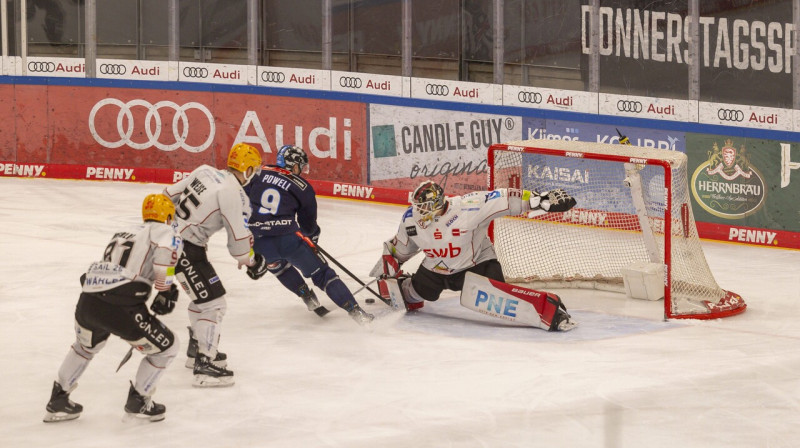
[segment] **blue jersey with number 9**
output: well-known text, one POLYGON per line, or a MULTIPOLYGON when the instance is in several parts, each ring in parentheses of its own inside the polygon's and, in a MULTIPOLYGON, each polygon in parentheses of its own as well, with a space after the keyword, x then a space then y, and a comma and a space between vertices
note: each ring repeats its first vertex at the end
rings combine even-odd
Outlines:
POLYGON ((293 233, 299 230, 306 235, 312 235, 318 232, 317 219, 317 206, 315 194, 312 186, 299 176, 294 175, 289 171, 276 166, 266 166, 258 176, 253 179, 245 189, 250 199, 252 211, 249 223, 250 230, 256 238, 263 236, 275 236, 293 233))

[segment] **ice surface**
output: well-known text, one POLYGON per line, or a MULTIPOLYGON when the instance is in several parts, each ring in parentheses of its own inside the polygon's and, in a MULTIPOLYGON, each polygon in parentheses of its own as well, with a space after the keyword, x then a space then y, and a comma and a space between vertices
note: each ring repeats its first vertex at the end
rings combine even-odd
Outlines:
MULTIPOLYGON (((531 328, 511 327, 460 307, 453 292, 414 315, 391 313, 380 301, 365 308, 383 314, 370 328, 361 328, 318 290, 322 303, 335 311, 321 320, 269 275, 257 282, 250 280, 226 252, 224 235, 212 238, 209 255, 228 291, 228 311, 224 320, 221 344, 236 375, 236 385, 226 389, 192 389, 190 370, 183 367, 183 352, 165 374, 154 398, 168 407, 165 422, 137 425, 122 423, 124 401, 140 357, 138 353, 119 373, 113 372, 129 346, 114 337, 90 365, 71 397, 85 407, 78 420, 51 424, 41 422, 58 367, 74 338, 72 313, 79 293, 78 276, 101 255, 110 235, 120 227, 138 221, 142 197, 161 190, 163 185, 4 178, 0 180, 0 297, 0 347, 7 374, 0 384, 0 447, 534 447, 794 447, 800 445, 800 324, 800 252, 704 241, 707 259, 720 285, 743 295, 750 308, 742 315, 712 322, 662 321, 662 302, 634 301, 612 293, 557 290, 581 326, 569 333, 554 334, 531 328)), ((364 280, 379 255, 382 241, 393 234, 403 211, 402 207, 320 198, 321 246, 364 280)), ((182 295, 176 311, 163 320, 187 343, 186 295, 182 295)), ((338 269, 341 278, 354 290, 359 286, 338 269)), ((362 304, 368 293, 357 294, 362 304)))

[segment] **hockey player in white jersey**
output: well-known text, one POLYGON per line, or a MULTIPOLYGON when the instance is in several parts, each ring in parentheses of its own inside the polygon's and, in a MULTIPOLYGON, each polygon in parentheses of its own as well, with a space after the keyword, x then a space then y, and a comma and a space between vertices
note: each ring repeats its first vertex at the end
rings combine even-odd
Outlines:
MULTIPOLYGON (((462 291, 466 272, 472 272, 504 283, 502 269, 488 235, 488 227, 493 220, 503 216, 527 214, 533 216, 551 212, 565 212, 576 204, 575 199, 560 189, 541 194, 527 190, 507 189, 474 192, 461 196, 446 198, 442 187, 432 181, 424 181, 415 190, 412 197, 412 205, 405 213, 396 235, 385 242, 383 255, 371 272, 371 276, 397 277, 406 310, 412 311, 423 307, 425 301, 436 301, 444 289, 462 291), (419 268, 410 278, 400 275, 400 266, 421 251, 425 256, 419 268)), ((568 320, 569 316, 564 310, 557 310, 552 329, 558 329, 559 322, 568 320)), ((556 299, 555 294, 546 293, 556 299)))
POLYGON ((77 382, 94 356, 102 350, 111 334, 117 335, 146 356, 141 360, 135 379, 131 384, 124 409, 127 417, 136 417, 153 421, 164 420, 165 406, 154 402, 151 397, 165 369, 179 353, 179 342, 176 336, 157 318, 149 312, 145 304, 153 287, 158 291, 151 305, 151 310, 157 314, 166 314, 173 311, 178 292, 173 282, 174 268, 182 249, 182 242, 171 226, 176 211, 171 201, 161 193, 145 197, 142 209, 144 223, 126 228, 114 234, 104 252, 102 260, 93 263, 81 278, 82 290, 75 312, 76 341, 72 345, 58 372, 58 379, 54 382, 50 400, 46 407, 45 422, 55 422, 79 418, 83 406, 70 400, 70 394, 77 386, 77 382))
POLYGON ((227 160, 227 168, 222 170, 206 165, 200 166, 184 179, 166 188, 164 192, 176 206, 177 230, 184 241, 184 251, 176 268, 176 277, 191 300, 188 309, 190 324, 190 341, 187 350, 187 367, 193 368, 194 378, 193 385, 197 387, 217 387, 234 385, 233 372, 227 369, 227 355, 218 351, 220 325, 227 309, 226 292, 216 272, 207 257, 207 247, 210 237, 218 231, 224 228, 227 234, 227 247, 230 254, 238 263, 239 268, 264 263, 263 258, 252 251, 253 237, 247 226, 250 210, 249 199, 242 188, 261 170, 262 159, 258 150, 249 145, 241 143, 231 148, 227 160))

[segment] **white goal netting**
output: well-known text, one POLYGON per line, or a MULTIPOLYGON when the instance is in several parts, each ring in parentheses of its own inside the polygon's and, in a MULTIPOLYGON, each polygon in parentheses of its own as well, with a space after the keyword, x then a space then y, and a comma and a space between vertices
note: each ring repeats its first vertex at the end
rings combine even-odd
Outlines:
POLYGON ((592 288, 624 292, 623 270, 639 262, 663 266, 665 317, 714 318, 740 313, 746 306, 741 297, 718 286, 707 264, 696 229, 689 199, 687 157, 681 152, 632 146, 557 140, 527 140, 492 146, 489 150, 490 188, 520 188, 542 192, 561 187, 577 199, 577 206, 566 213, 552 213, 532 219, 524 217, 508 217, 496 220, 493 229, 495 247, 508 282, 532 284, 536 287, 592 288))

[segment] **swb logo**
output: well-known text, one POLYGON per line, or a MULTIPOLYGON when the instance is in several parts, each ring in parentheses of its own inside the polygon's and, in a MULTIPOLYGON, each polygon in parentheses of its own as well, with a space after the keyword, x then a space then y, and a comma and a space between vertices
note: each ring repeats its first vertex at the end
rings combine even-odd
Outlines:
POLYGON ((479 289, 477 292, 474 305, 479 311, 484 313, 502 316, 507 316, 513 318, 517 317, 517 307, 519 304, 519 300, 512 298, 508 298, 491 294, 479 289))

